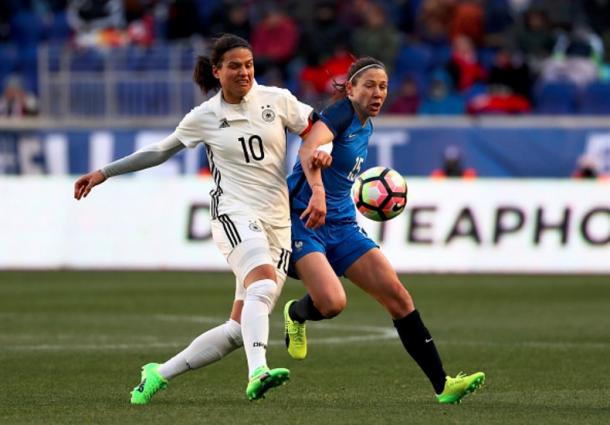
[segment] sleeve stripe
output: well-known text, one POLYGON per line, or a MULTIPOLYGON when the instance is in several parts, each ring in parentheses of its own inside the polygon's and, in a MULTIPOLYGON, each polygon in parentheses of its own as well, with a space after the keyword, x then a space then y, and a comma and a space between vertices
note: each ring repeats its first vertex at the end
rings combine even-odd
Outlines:
POLYGON ((298 135, 303 139, 305 139, 309 133, 313 125, 314 121, 311 116, 310 116, 308 120, 308 124, 307 127, 298 135))

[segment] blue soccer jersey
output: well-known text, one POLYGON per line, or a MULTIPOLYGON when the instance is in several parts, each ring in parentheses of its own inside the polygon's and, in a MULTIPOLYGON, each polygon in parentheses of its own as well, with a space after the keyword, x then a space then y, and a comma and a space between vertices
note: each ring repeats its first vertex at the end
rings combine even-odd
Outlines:
MULTIPOLYGON (((326 222, 335 222, 355 220, 355 208, 351 196, 351 188, 355 179, 360 172, 361 168, 367 157, 367 150, 369 139, 373 129, 372 122, 368 120, 362 125, 350 101, 346 98, 337 102, 321 112, 320 118, 334 134, 332 154, 333 162, 329 168, 322 170, 322 178, 326 194, 327 213, 326 222)), ((301 165, 298 159, 288 179, 292 211, 298 211, 306 210, 312 193, 301 165)))

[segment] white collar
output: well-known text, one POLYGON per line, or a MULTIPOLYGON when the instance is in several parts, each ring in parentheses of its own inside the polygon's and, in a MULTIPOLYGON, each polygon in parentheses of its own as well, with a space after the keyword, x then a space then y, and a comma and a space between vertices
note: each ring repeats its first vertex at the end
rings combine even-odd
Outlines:
MULTIPOLYGON (((243 114, 239 113, 232 108, 228 108, 223 106, 225 103, 222 99, 222 89, 219 89, 217 93, 209 100, 211 109, 214 113, 219 119, 235 119, 244 118, 243 114)), ((247 94, 243 98, 240 104, 246 104, 256 97, 256 93, 259 87, 255 79, 251 88, 247 94)))

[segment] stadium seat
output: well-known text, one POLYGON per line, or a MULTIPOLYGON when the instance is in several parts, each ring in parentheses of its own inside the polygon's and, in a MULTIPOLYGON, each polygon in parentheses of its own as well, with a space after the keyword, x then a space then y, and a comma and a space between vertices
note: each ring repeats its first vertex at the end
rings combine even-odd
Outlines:
POLYGON ((158 81, 137 81, 135 82, 118 82, 116 88, 117 110, 118 115, 133 116, 143 116, 147 115, 154 116, 160 116, 169 114, 171 102, 169 84, 170 83, 158 81))
POLYGON ((22 45, 36 44, 44 37, 44 24, 40 16, 35 13, 24 8, 15 13, 10 19, 11 31, 10 33, 12 41, 21 46, 22 45))
POLYGON ((170 50, 169 46, 165 44, 160 44, 158 43, 153 46, 149 48, 145 49, 144 57, 146 62, 144 68, 145 70, 162 71, 166 71, 170 69, 171 61, 170 50))
POLYGON ((50 42, 54 42, 65 41, 69 39, 72 34, 72 30, 69 25, 67 18, 67 14, 64 10, 53 14, 50 19, 46 27, 46 36, 50 42))
POLYGON ((131 45, 121 49, 117 49, 112 55, 113 65, 115 69, 120 70, 140 72, 141 71, 164 71, 169 70, 171 64, 170 49, 166 44, 157 44, 150 47, 135 46, 131 45))
POLYGON ((535 113, 540 114, 574 114, 577 109, 577 102, 578 90, 575 85, 567 82, 548 82, 538 84, 534 90, 534 99, 535 113))
POLYGON ((86 82, 81 81, 77 82, 71 82, 70 85, 69 114, 76 116, 102 116, 106 113, 105 94, 105 85, 103 81, 88 81, 86 82))
POLYGON ((0 46, 0 88, 3 88, 7 77, 14 72, 15 72, 18 66, 19 57, 17 48, 14 44, 8 43, 2 43, 0 46))
POLYGON ((481 48, 477 50, 477 55, 479 63, 488 71, 490 70, 494 62, 497 50, 493 48, 481 48))
POLYGON ((70 61, 70 71, 93 72, 102 72, 105 67, 105 58, 100 50, 93 48, 79 50, 73 51, 70 61))
POLYGON ((196 55, 192 46, 181 46, 179 52, 180 53, 179 60, 179 69, 183 71, 187 71, 191 72, 194 68, 196 55))
POLYGON ((40 66, 46 66, 47 68, 46 70, 50 72, 59 72, 62 62, 62 54, 64 50, 64 44, 56 42, 51 42, 47 44, 48 52, 48 62, 45 64, 40 64, 40 66))
POLYGON ((449 44, 439 44, 431 48, 432 57, 431 55, 430 68, 444 68, 447 64, 451 57, 451 48, 449 44))
POLYGON ((596 82, 587 86, 584 90, 582 94, 578 112, 583 115, 610 115, 610 83, 606 82, 596 82))
POLYGON ((185 114, 189 112, 197 103, 197 99, 196 94, 199 89, 196 86, 193 82, 189 81, 183 81, 179 83, 180 97, 181 102, 180 107, 180 114, 185 114))
POLYGON ((404 45, 399 52, 395 64, 395 71, 396 77, 401 79, 409 73, 422 74, 428 71, 432 63, 433 54, 430 47, 423 45, 404 45))

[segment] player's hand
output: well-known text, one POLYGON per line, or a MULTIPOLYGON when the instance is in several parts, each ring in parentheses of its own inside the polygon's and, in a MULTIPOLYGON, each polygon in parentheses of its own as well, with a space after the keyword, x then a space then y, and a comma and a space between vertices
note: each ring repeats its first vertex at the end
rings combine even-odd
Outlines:
POLYGON ((326 152, 320 150, 316 150, 312 156, 310 166, 311 169, 317 169, 315 168, 324 169, 329 167, 332 163, 332 156, 326 152))
POLYGON ((300 219, 303 220, 307 219, 305 226, 309 228, 316 229, 325 224, 326 210, 325 192, 323 186, 314 186, 312 194, 308 206, 305 211, 301 214, 300 219))
POLYGON ((89 173, 81 177, 75 182, 74 187, 74 198, 79 201, 81 198, 85 197, 89 194, 93 187, 104 182, 106 178, 100 170, 98 170, 89 173))

